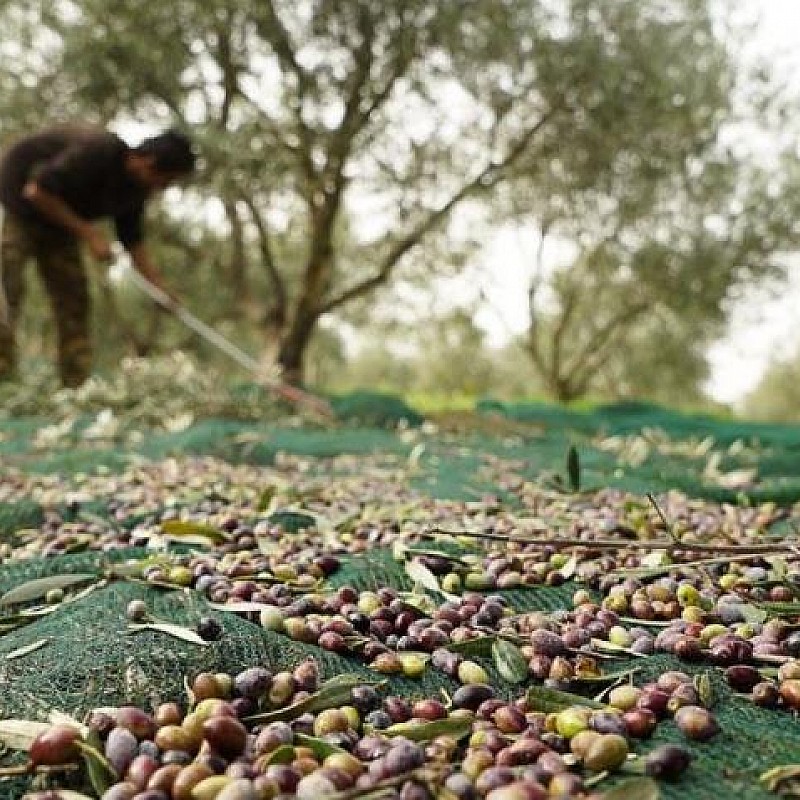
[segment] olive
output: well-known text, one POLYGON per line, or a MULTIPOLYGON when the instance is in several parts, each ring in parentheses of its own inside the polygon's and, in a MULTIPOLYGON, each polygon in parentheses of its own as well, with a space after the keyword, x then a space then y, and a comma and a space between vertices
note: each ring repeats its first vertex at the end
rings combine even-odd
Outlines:
POLYGON ((35 765, 57 765, 70 763, 78 757, 79 752, 78 743, 80 739, 80 732, 74 727, 69 725, 57 724, 39 734, 32 743, 29 750, 30 762, 35 765))
POLYGON ((141 600, 136 599, 129 602, 126 608, 126 615, 127 619, 133 622, 143 622, 148 618, 149 614, 146 604, 141 600))
POLYGON ((140 754, 134 758, 129 766, 125 776, 126 780, 134 784, 140 789, 144 789, 147 785, 150 779, 159 767, 159 762, 150 755, 140 754))
POLYGON ((731 688, 738 692, 750 692, 762 679, 761 674, 754 667, 742 664, 729 666, 725 671, 725 678, 731 688))
POLYGON ((104 746, 104 754, 114 771, 120 776, 124 775, 133 759, 138 753, 138 743, 136 737, 125 727, 116 727, 109 733, 104 746))
POLYGON ((218 620, 212 617, 203 617, 196 623, 196 631, 201 638, 206 641, 214 641, 220 639, 224 632, 222 625, 218 620))
POLYGON ((779 690, 780 695, 784 702, 790 709, 795 710, 800 709, 800 679, 793 678, 784 680, 780 683, 779 690))
POLYGON ((699 706, 685 706, 677 711, 674 718, 677 726, 684 735, 693 740, 706 741, 714 737, 720 731, 719 726, 712 714, 706 709, 699 706))
POLYGON ((774 683, 767 681, 762 681, 753 687, 751 695, 754 703, 760 707, 773 708, 778 705, 781 697, 778 687, 774 683))
POLYGON ((626 735, 627 731, 626 725, 622 716, 616 713, 599 711, 593 714, 589 722, 589 726, 591 730, 602 734, 615 733, 621 735, 626 735))
POLYGON ((616 687, 609 692, 607 701, 609 705, 622 711, 626 711, 635 707, 642 692, 642 690, 630 685, 625 685, 616 687))
POLYGON ((248 779, 235 779, 223 787, 221 791, 216 795, 215 800, 260 800, 262 795, 255 787, 252 781, 248 779))
POLYGON ((628 735, 637 739, 641 739, 648 738, 654 731, 658 721, 657 717, 650 709, 642 708, 635 708, 623 713, 622 718, 628 735))
POLYGON ((311 692, 316 691, 319 685, 320 675, 319 667, 316 661, 312 659, 308 659, 295 668, 293 675, 294 680, 298 689, 311 692))
POLYGON ((234 758, 244 751, 247 740, 247 731, 243 724, 233 717, 223 716, 214 716, 204 722, 202 727, 203 737, 213 750, 226 758, 234 758))
POLYGON ((193 790, 199 783, 214 774, 212 770, 204 764, 196 762, 185 767, 176 776, 172 786, 172 800, 193 800, 193 790))
POLYGON ((648 753, 644 762, 646 774, 657 779, 673 780, 679 777, 688 767, 692 759, 691 753, 684 748, 673 744, 665 744, 648 753))
POLYGON ((377 707, 380 703, 380 696, 375 688, 368 685, 354 687, 351 693, 351 700, 354 706, 363 714, 377 707))
POLYGON ((152 738, 155 732, 156 724, 153 717, 140 709, 133 706, 123 706, 116 711, 115 716, 116 725, 130 730, 136 738, 140 740, 152 738))
POLYGON ((586 729, 577 733, 570 741, 570 750, 578 759, 583 759, 591 746, 602 735, 595 730, 586 729))
POLYGON ((314 736, 321 737, 336 732, 342 732, 347 730, 351 727, 350 722, 346 714, 340 709, 326 709, 321 712, 314 721, 313 726, 314 736))
POLYGON ((138 794, 138 789, 133 784, 126 782, 122 782, 112 786, 103 793, 101 800, 132 800, 138 794))
POLYGON ((272 679, 271 673, 266 669, 262 667, 252 667, 241 672, 236 675, 233 681, 233 689, 240 696, 256 700, 263 696, 269 689, 272 679))
POLYGON ((452 705, 456 708, 462 708, 476 711, 484 702, 493 698, 495 693, 493 688, 489 685, 485 683, 477 683, 459 687, 452 695, 452 705))
POLYGON ((470 685, 481 684, 487 684, 489 679, 485 669, 481 666, 473 661, 465 660, 459 664, 457 672, 458 679, 464 684, 470 685))
POLYGON ((625 738, 617 734, 600 734, 598 738, 591 742, 583 759, 584 765, 593 772, 612 771, 617 769, 625 763, 628 753, 628 744, 625 738))

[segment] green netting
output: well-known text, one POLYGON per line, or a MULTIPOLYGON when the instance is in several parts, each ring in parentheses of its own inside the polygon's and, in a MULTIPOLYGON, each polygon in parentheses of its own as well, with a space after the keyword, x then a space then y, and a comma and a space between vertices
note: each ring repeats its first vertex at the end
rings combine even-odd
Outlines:
MULTIPOLYGON (((204 670, 234 672, 254 664, 264 664, 275 670, 291 667, 310 655, 320 662, 328 676, 344 672, 374 675, 359 661, 286 639, 232 614, 214 611, 193 592, 163 592, 136 583, 114 582, 36 622, 0 637, 0 714, 42 719, 54 708, 79 716, 96 706, 132 703, 147 707, 167 699, 181 699, 185 678, 204 670), (215 616, 224 626, 224 638, 203 648, 156 631, 126 634, 125 607, 131 599, 144 599, 155 617, 190 626, 202 616, 215 616), (39 648, 9 661, 6 656, 37 643, 39 648)), ((759 709, 744 698, 736 697, 715 677, 715 689, 719 696, 716 712, 724 731, 713 743, 691 746, 695 761, 688 778, 673 786, 663 786, 664 798, 709 798, 714 797, 765 798, 769 795, 757 788, 757 776, 769 765, 795 762, 800 744, 800 726, 790 722, 785 713, 759 709)), ((372 588, 382 585, 408 586, 407 578, 386 552, 374 552, 367 558, 350 558, 334 582, 372 588)), ((50 574, 89 571, 109 556, 84 554, 4 567, 0 583, 1 592, 30 579, 50 574)), ((518 610, 563 608, 574 586, 565 585, 556 589, 526 589, 507 593, 518 610)), ((453 692, 454 683, 441 673, 430 670, 419 680, 391 676, 389 691, 415 697, 433 696, 443 689, 453 692)), ((664 669, 687 669, 687 665, 662 655, 619 665, 638 668, 637 682, 657 677, 664 669)), ((670 721, 660 725, 652 743, 664 741, 686 742, 670 721)), ((503 694, 512 694, 488 659, 479 659, 503 694)), ((24 793, 24 782, 6 785, 3 796, 14 800, 24 793)), ((141 555, 139 551, 113 553, 114 560, 141 555)))
MULTIPOLYGON (((22 417, 3 421, 0 454, 4 464, 24 474, 123 469, 137 459, 190 454, 212 455, 232 462, 273 464, 282 452, 311 458, 382 453, 406 469, 412 453, 411 485, 432 497, 471 500, 490 494, 511 502, 514 495, 507 487, 519 481, 564 481, 566 449, 573 443, 579 449, 583 487, 619 486, 642 494, 683 487, 690 495, 728 501, 776 500, 787 503, 800 497, 800 427, 755 425, 700 416, 689 416, 642 404, 617 405, 580 413, 546 406, 512 407, 486 401, 480 409, 525 421, 522 428, 504 435, 389 430, 400 418, 419 423, 406 407, 382 408, 383 396, 355 396, 350 410, 337 409, 351 420, 370 420, 374 428, 344 426, 328 430, 236 420, 200 420, 179 431, 87 441, 85 420, 63 439, 39 450, 33 443, 45 421, 22 417), (758 477, 754 485, 733 488, 708 479, 709 454, 656 444, 634 465, 621 450, 602 449, 602 437, 634 437, 651 430, 664 431, 670 444, 713 437, 719 473, 755 468, 758 477), (507 461, 508 485, 499 484, 486 467, 488 458, 507 461)), ((53 707, 78 715, 95 706, 130 702, 150 706, 156 699, 181 698, 184 678, 202 670, 234 671, 262 662, 274 669, 288 668, 312 654, 329 674, 368 671, 359 661, 291 641, 237 616, 212 610, 195 592, 161 592, 139 584, 115 581, 31 624, 0 637, 0 711, 9 716, 42 717, 53 707), (202 616, 216 616, 224 625, 224 639, 202 648, 156 631, 127 634, 124 608, 132 598, 144 599, 155 616, 191 626, 202 616), (38 648, 10 660, 6 657, 41 642, 38 648)), ((756 785, 757 775, 769 766, 796 762, 800 746, 800 727, 784 713, 759 709, 718 684, 720 700, 717 711, 724 732, 710 744, 693 746, 696 761, 686 780, 662 790, 666 798, 768 798, 756 785)), ((0 565, 0 593, 33 578, 57 574, 101 571, 103 565, 143 554, 134 550, 79 554, 0 565)), ((329 582, 333 586, 410 589, 412 583, 388 550, 347 558, 329 582)), ((29 498, 16 498, 0 503, 0 535, 5 537, 19 529, 40 527, 51 510, 68 519, 77 512, 65 503, 46 509, 29 498)), ((556 588, 524 588, 503 593, 517 612, 566 608, 575 586, 569 583, 556 588)), ((423 697, 454 688, 450 678, 429 669, 422 679, 390 678, 390 691, 423 697)), ((641 681, 669 667, 687 667, 663 656, 637 660, 641 681)), ((670 722, 659 727, 656 740, 682 740, 670 722)), ((23 783, 2 786, 3 797, 19 798, 23 783)), ((503 693, 510 693, 489 661, 481 660, 503 693)), ((82 506, 105 515, 106 499, 82 506)), ((332 466, 327 462, 309 466, 324 475, 332 466)))
POLYGON ((38 527, 44 519, 44 512, 40 504, 29 501, 17 501, 19 502, 0 503, 0 536, 4 536, 23 528, 38 527))

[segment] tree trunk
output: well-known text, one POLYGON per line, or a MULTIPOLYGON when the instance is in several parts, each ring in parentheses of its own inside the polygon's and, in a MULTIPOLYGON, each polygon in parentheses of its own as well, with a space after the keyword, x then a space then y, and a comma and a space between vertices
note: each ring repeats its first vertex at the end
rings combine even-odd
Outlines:
POLYGON ((294 323, 281 343, 277 359, 282 371, 284 380, 293 385, 299 386, 303 385, 305 354, 316 324, 317 316, 313 314, 307 313, 296 317, 294 323))

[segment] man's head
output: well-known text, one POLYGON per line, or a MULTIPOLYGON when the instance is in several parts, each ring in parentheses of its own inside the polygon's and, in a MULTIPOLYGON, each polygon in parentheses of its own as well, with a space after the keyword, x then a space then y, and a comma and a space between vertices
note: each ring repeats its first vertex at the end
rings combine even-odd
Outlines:
POLYGON ((161 190, 178 180, 191 174, 195 170, 196 155, 188 137, 176 131, 169 131, 143 141, 128 152, 127 165, 128 171, 137 182, 151 190, 161 190))

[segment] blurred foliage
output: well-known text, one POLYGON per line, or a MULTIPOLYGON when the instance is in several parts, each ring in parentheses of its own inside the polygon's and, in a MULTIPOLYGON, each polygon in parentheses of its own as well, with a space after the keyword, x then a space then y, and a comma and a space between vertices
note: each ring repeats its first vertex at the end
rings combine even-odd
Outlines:
POLYGON ((795 422, 800 420, 800 350, 793 356, 786 359, 773 361, 766 371, 758 386, 745 398, 743 405, 744 413, 754 418, 777 422, 795 422))
MULTIPOLYGON (((492 393, 508 397, 546 392, 557 399, 646 396, 666 402, 696 402, 707 371, 705 346, 723 332, 728 299, 743 286, 785 271, 784 254, 797 246, 800 193, 797 156, 788 150, 762 166, 726 135, 745 122, 767 131, 784 130, 791 118, 770 74, 749 75, 736 58, 740 43, 711 13, 711 0, 613 0, 503 1, 347 0, 323 2, 192 0, 157 4, 118 0, 110 14, 107 0, 19 0, 0 4, 0 142, 51 121, 77 117, 124 131, 175 125, 190 129, 202 151, 203 169, 194 184, 171 192, 149 220, 157 258, 192 310, 249 351, 280 364, 289 378, 329 386, 400 386, 427 393, 492 393), (564 256, 556 269, 548 259, 531 264, 531 334, 500 352, 486 348, 468 301, 451 298, 423 323, 409 321, 405 297, 439 293, 438 279, 473 268, 494 225, 508 222, 537 232, 564 256), (351 358, 353 331, 370 342, 351 358), (378 310, 395 310, 394 327, 378 310)), ((112 371, 124 356, 151 356, 183 349, 224 370, 222 358, 120 281, 95 285, 98 368, 112 371)), ((48 351, 51 328, 38 329, 42 297, 35 292, 23 337, 34 356, 48 351)))

